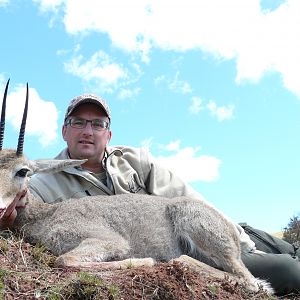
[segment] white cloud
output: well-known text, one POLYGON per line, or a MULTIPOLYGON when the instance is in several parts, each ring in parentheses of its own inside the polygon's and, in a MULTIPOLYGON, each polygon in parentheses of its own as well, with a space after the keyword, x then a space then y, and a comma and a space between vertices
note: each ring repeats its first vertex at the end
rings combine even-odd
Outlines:
POLYGON ((300 87, 299 83, 300 73, 300 0, 287 0, 275 9, 271 11, 262 10, 260 6, 260 0, 163 0, 129 0, 125 1, 121 0, 100 1, 92 0, 51 0, 35 0, 44 9, 63 8, 65 29, 71 34, 82 33, 89 31, 95 31, 108 34, 114 45, 131 52, 140 52, 145 62, 152 47, 168 50, 184 51, 196 49, 210 53, 221 59, 235 59, 237 66, 236 83, 246 80, 258 81, 265 72, 274 71, 281 73, 284 86, 300 97, 300 87))
POLYGON ((142 141, 141 142, 141 147, 147 148, 150 149, 151 145, 152 147, 153 141, 153 137, 150 137, 142 141))
POLYGON ((201 105, 202 103, 202 99, 199 97, 195 96, 191 98, 192 102, 190 106, 189 107, 189 112, 193 114, 197 114, 203 109, 201 105))
MULTIPOLYGON (((221 161, 215 157, 206 155, 199 155, 197 154, 199 147, 194 148, 192 147, 186 147, 181 149, 174 147, 175 154, 168 156, 160 156, 156 158, 158 162, 164 166, 168 169, 172 171, 185 181, 190 182, 202 181, 209 182, 217 180, 219 176, 219 168, 221 161)), ((177 146, 176 141, 172 146, 177 146)))
POLYGON ((155 78, 154 81, 155 85, 160 85, 165 86, 171 91, 175 93, 186 94, 188 94, 192 92, 192 88, 190 84, 186 81, 179 79, 179 72, 176 72, 174 78, 168 78, 167 76, 163 75, 161 75, 155 78))
POLYGON ((188 147, 182 148, 180 147, 181 141, 180 139, 175 140, 165 145, 154 143, 154 137, 149 137, 141 142, 141 146, 149 149, 154 147, 158 149, 165 152, 172 153, 171 155, 161 155, 155 156, 155 160, 162 166, 171 171, 185 181, 190 183, 200 181, 209 182, 217 180, 219 177, 219 168, 222 162, 217 158, 212 156, 206 155, 199 155, 198 153, 201 148, 200 146, 194 147, 188 147))
MULTIPOLYGON (((26 134, 36 136, 38 137, 38 142, 44 147, 54 142, 57 138, 57 130, 58 112, 54 103, 52 102, 43 100, 39 95, 37 91, 33 88, 29 88, 29 104, 27 121, 26 126, 26 134)), ((11 123, 14 128, 18 131, 20 127, 22 118, 26 95, 26 87, 23 85, 18 85, 13 91, 8 93, 7 98, 6 121, 11 123)))
POLYGON ((131 89, 127 88, 121 88, 121 89, 118 95, 118 98, 122 100, 124 99, 136 97, 140 92, 141 89, 139 88, 135 88, 131 89))
POLYGON ((175 140, 177 141, 173 141, 163 147, 165 150, 170 151, 178 151, 180 149, 180 145, 181 141, 179 140, 175 140))
POLYGON ((116 86, 119 81, 127 78, 128 77, 125 69, 113 61, 109 55, 102 51, 98 51, 85 61, 82 55, 76 55, 69 61, 65 63, 65 70, 70 73, 81 78, 86 81, 94 80, 106 91, 110 91, 112 87, 116 86))
POLYGON ((168 83, 168 87, 170 90, 174 92, 178 92, 183 94, 187 94, 192 92, 192 90, 191 85, 187 82, 179 79, 179 72, 176 72, 174 79, 173 79, 168 83))
POLYGON ((234 105, 222 106, 220 106, 218 107, 215 102, 211 100, 207 105, 208 110, 210 111, 212 115, 216 117, 219 120, 217 121, 222 121, 232 119, 234 111, 234 105))
POLYGON ((11 0, 0 0, 0 7, 3 7, 8 5, 10 1, 11 0))
POLYGON ((157 86, 164 84, 164 82, 168 81, 167 80, 165 75, 159 75, 161 76, 156 76, 158 77, 154 78, 154 84, 157 86))
POLYGON ((63 0, 34 0, 32 1, 40 5, 40 9, 43 11, 48 11, 48 10, 52 11, 56 11, 59 7, 60 6, 66 1, 63 0))

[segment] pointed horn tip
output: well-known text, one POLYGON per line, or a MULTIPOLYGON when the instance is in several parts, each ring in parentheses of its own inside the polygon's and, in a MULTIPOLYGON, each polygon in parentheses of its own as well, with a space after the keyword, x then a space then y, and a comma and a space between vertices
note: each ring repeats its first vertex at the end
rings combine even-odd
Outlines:
POLYGON ((6 90, 7 91, 10 81, 10 78, 9 78, 6 83, 5 91, 6 90))

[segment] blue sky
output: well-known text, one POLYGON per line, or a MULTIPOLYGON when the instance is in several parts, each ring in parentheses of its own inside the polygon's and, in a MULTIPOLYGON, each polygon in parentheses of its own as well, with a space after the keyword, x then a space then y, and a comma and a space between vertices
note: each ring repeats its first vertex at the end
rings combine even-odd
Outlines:
POLYGON ((169 168, 173 169, 207 199, 236 222, 247 221, 250 225, 272 232, 278 231, 288 224, 289 218, 299 213, 300 187, 300 38, 300 2, 296 0, 279 1, 275 0, 152 0, 112 0, 108 1, 94 0, 0 0, 0 90, 3 91, 6 80, 11 78, 8 100, 5 147, 15 147, 25 95, 25 86, 28 81, 30 88, 30 108, 25 145, 25 152, 30 159, 54 157, 64 146, 60 133, 65 109, 68 103, 73 97, 86 92, 96 93, 105 98, 112 111, 112 145, 147 146, 155 157, 169 168))

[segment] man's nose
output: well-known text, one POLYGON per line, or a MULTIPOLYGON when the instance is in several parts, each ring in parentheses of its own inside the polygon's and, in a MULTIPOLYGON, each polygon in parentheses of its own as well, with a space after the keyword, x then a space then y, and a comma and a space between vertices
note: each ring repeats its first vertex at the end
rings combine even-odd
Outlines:
POLYGON ((87 122, 86 126, 83 128, 83 131, 84 133, 92 135, 93 134, 92 123, 91 122, 87 122))

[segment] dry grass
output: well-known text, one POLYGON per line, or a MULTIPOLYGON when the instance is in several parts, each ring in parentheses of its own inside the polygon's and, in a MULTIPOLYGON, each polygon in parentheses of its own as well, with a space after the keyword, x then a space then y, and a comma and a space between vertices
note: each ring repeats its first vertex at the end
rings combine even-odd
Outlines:
POLYGON ((280 232, 272 233, 273 237, 274 236, 281 239, 283 238, 283 231, 278 231, 280 232))
POLYGON ((212 278, 205 278, 179 263, 162 263, 150 268, 131 268, 124 270, 102 272, 90 270, 86 272, 76 269, 58 269, 53 267, 55 259, 41 244, 33 246, 25 242, 23 238, 7 231, 0 233, 0 300, 21 299, 48 299, 52 300, 67 299, 107 299, 111 300, 118 299, 149 299, 158 300, 162 299, 171 300, 204 299, 255 299, 278 299, 274 297, 269 297, 262 293, 256 294, 249 293, 242 287, 226 278, 219 280, 212 278))

